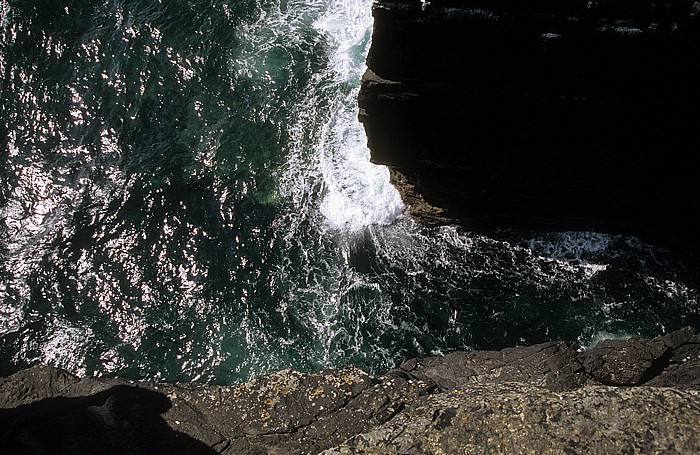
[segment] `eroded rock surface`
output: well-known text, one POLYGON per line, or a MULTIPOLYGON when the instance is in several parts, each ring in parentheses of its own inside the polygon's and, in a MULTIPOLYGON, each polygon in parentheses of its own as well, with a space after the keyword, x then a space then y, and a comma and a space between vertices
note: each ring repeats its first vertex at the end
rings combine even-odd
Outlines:
POLYGON ((656 453, 695 454, 700 444, 698 429, 700 418, 700 392, 649 388, 624 389, 602 386, 588 387, 573 391, 557 392, 522 384, 512 384, 470 385, 460 389, 428 397, 393 420, 369 432, 355 436, 340 446, 322 453, 326 455, 355 453, 396 454, 478 454, 489 453, 556 454, 568 453, 589 454, 656 453))
POLYGON ((565 342, 550 342, 528 347, 508 348, 498 351, 455 352, 441 357, 431 357, 423 359, 413 359, 401 365, 400 369, 410 373, 412 377, 434 383, 443 390, 452 390, 471 383, 490 383, 519 382, 556 389, 568 389, 582 386, 586 381, 586 374, 575 352, 565 342))
POLYGON ((700 449, 700 339, 690 327, 653 340, 635 339, 602 342, 591 350, 578 353, 561 341, 494 351, 455 352, 445 356, 410 360, 385 375, 374 377, 352 366, 311 374, 286 370, 242 384, 227 386, 133 382, 120 379, 78 378, 56 368, 37 366, 0 379, 0 439, 6 454, 66 453, 71 454, 135 453, 140 454, 260 454, 345 453, 596 453, 698 453, 700 449))
POLYGON ((700 339, 691 328, 685 328, 668 335, 650 340, 637 339, 621 340, 607 340, 599 343, 596 347, 580 354, 581 361, 590 377, 604 384, 625 386, 645 384, 656 386, 681 387, 698 387, 700 376, 700 339))

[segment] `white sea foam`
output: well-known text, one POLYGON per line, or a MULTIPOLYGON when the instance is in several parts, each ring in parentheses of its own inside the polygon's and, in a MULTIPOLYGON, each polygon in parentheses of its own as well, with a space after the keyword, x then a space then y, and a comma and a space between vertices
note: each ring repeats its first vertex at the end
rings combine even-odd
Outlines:
MULTIPOLYGON (((239 77, 250 80, 258 92, 272 101, 256 111, 256 121, 271 120, 277 94, 285 81, 268 77, 279 65, 278 55, 304 54, 312 65, 320 55, 320 68, 313 71, 300 97, 294 99, 284 128, 288 138, 285 163, 276 173, 285 209, 275 223, 286 250, 298 252, 294 259, 279 265, 274 280, 283 283, 294 282, 286 289, 278 310, 283 320, 297 323, 297 333, 290 333, 287 350, 312 349, 303 356, 308 364, 330 366, 357 356, 376 355, 384 359, 385 366, 390 367, 391 352, 368 354, 364 329, 370 321, 382 320, 387 329, 393 325, 392 303, 373 282, 353 269, 351 257, 360 249, 364 231, 376 225, 388 225, 402 215, 404 206, 397 192, 389 182, 389 170, 370 163, 363 126, 357 120, 357 97, 371 30, 371 0, 289 0, 264 11, 257 21, 240 28, 241 52, 236 58, 235 69, 239 77), (313 340, 313 346, 305 347, 305 333, 313 340)), ((248 312, 246 302, 241 328, 243 342, 248 352, 246 362, 257 374, 286 366, 278 362, 284 355, 261 320, 248 312)))
POLYGON ((566 265, 580 267, 589 278, 598 273, 607 269, 607 265, 589 261, 591 257, 605 252, 616 237, 606 234, 583 231, 571 231, 551 234, 531 239, 527 242, 530 250, 535 254, 544 258, 552 259, 566 265))
POLYGON ((404 206, 397 191, 389 182, 389 173, 387 167, 372 165, 363 126, 357 120, 357 97, 361 75, 365 68, 365 58, 370 42, 372 22, 370 0, 343 1, 332 0, 326 4, 326 9, 313 23, 314 28, 328 38, 330 53, 328 67, 314 78, 300 113, 297 133, 299 137, 282 180, 292 184, 293 188, 283 188, 283 193, 293 195, 297 201, 314 203, 318 194, 322 196, 317 207, 326 224, 334 229, 346 232, 355 232, 373 224, 390 224, 404 212, 404 206), (312 136, 313 157, 309 157, 306 150, 310 145, 304 139, 312 136), (320 118, 322 126, 315 135, 307 130, 318 127, 320 118), (320 188, 315 185, 307 182, 320 183, 320 188), (299 190, 312 193, 299 194, 299 190))
POLYGON ((347 101, 339 106, 339 111, 324 128, 318 149, 323 176, 325 194, 320 207, 321 212, 329 224, 334 228, 349 231, 356 231, 372 224, 389 224, 404 212, 404 206, 397 191, 389 182, 389 172, 385 167, 375 166, 369 162, 369 153, 365 144, 366 140, 360 126, 355 124, 357 120, 347 112, 347 101))
POLYGON ((530 249, 540 254, 563 260, 568 260, 581 261, 586 254, 601 253, 607 249, 614 237, 606 234, 591 232, 561 232, 549 236, 530 239, 528 242, 530 249))
POLYGON ((336 364, 338 360, 373 355, 388 368, 395 353, 381 350, 367 353, 366 327, 379 323, 388 331, 396 327, 392 302, 375 283, 352 268, 352 258, 362 246, 364 234, 376 226, 388 225, 402 216, 404 206, 396 189, 390 184, 388 168, 371 164, 364 129, 357 119, 357 97, 371 34, 371 0, 330 0, 311 11, 307 5, 296 5, 297 13, 289 9, 283 14, 296 15, 306 9, 314 19, 311 24, 316 33, 324 37, 327 45, 327 65, 312 76, 303 99, 292 111, 289 126, 291 137, 287 162, 278 175, 281 194, 293 204, 291 212, 283 218, 286 239, 290 249, 298 248, 308 253, 303 256, 305 264, 290 264, 290 269, 283 267, 279 270, 281 282, 296 274, 294 268, 302 267, 305 271, 300 282, 290 290, 285 299, 290 304, 285 311, 304 324, 306 329, 315 335, 314 361, 327 367, 336 364), (307 221, 315 234, 309 239, 307 221))

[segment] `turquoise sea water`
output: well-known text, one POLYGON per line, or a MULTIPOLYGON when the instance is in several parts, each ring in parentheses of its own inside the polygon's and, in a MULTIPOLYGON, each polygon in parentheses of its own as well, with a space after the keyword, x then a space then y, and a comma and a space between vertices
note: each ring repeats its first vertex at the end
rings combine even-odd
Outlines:
POLYGON ((425 230, 403 215, 404 207, 388 180, 388 170, 371 165, 363 131, 357 120, 356 96, 371 35, 371 0, 0 0, 1 147, 0 152, 0 373, 9 373, 32 363, 49 363, 81 375, 115 375, 156 380, 230 383, 287 367, 308 371, 350 363, 378 373, 408 358, 465 349, 487 349, 561 338, 583 347, 602 337, 653 336, 699 320, 698 278, 667 252, 628 238, 585 232, 553 233, 501 233, 495 238, 474 235, 454 226, 425 230))

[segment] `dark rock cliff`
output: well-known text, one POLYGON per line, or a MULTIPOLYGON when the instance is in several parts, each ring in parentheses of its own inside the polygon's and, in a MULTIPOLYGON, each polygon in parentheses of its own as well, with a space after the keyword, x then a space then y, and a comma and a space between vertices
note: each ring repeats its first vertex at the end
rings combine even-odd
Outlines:
POLYGON ((367 133, 373 162, 391 167, 395 181, 418 217, 429 222, 457 221, 471 229, 515 228, 545 230, 587 230, 636 235, 647 242, 700 249, 700 108, 700 2, 693 0, 636 1, 628 0, 466 0, 462 1, 432 0, 423 8, 420 0, 379 0, 373 5, 374 29, 367 70, 359 98, 360 116, 367 133))
POLYGON ((32 367, 0 380, 0 442, 4 454, 232 454, 373 453, 534 453, 606 453, 700 453, 700 338, 690 327, 652 340, 637 339, 604 341, 591 350, 578 353, 561 341, 494 351, 455 352, 445 356, 411 360, 384 375, 375 378, 351 366, 308 375, 288 370, 257 378, 245 384, 218 386, 134 382, 118 379, 78 378, 52 367, 32 367))

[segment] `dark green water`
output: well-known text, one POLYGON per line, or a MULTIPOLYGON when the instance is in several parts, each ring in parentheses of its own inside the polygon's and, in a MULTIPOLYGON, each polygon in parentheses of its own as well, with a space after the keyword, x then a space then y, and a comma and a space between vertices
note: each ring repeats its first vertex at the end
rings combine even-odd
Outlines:
POLYGON ((473 235, 454 227, 422 229, 401 215, 404 207, 388 181, 388 171, 370 165, 355 100, 370 35, 371 1, 345 0, 139 0, 1 1, 0 233, 0 372, 7 373, 36 362, 56 365, 82 375, 112 375, 168 381, 233 382, 287 367, 308 371, 351 363, 375 373, 411 357, 463 349, 494 348, 561 338, 583 347, 604 336, 656 335, 699 320, 698 278, 667 252, 624 238, 593 233, 503 234, 496 239, 473 235))

